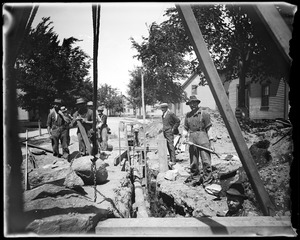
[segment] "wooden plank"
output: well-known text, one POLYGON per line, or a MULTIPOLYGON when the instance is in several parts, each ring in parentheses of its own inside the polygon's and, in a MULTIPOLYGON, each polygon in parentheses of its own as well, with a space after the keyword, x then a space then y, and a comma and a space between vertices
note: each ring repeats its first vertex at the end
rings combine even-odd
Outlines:
POLYGON ((112 218, 105 220, 99 222, 95 229, 95 236, 137 236, 168 237, 172 236, 181 237, 185 237, 189 236, 198 237, 216 236, 218 237, 243 236, 247 237, 252 236, 274 236, 297 237, 296 231, 291 226, 290 218, 285 218, 265 217, 261 216, 257 217, 214 217, 184 218, 153 218, 149 217, 135 218, 112 218))
POLYGON ((128 150, 123 151, 121 154, 119 154, 114 160, 114 166, 117 166, 124 158, 128 159, 128 150))
POLYGON ((168 164, 167 153, 167 149, 166 140, 162 134, 159 134, 157 142, 158 144, 158 149, 159 167, 159 171, 160 173, 164 173, 164 172, 168 171, 168 164))
MULTIPOLYGON (((28 146, 34 148, 40 149, 50 153, 53 153, 53 151, 42 147, 31 144, 28 143, 28 146)), ((25 145, 27 145, 23 142, 20 144, 25 145)))
POLYGON ((248 148, 241 131, 235 116, 230 106, 229 101, 217 71, 211 58, 208 50, 197 22, 193 13, 190 5, 176 5, 177 8, 185 26, 185 28, 194 48, 196 54, 206 78, 219 110, 227 128, 236 150, 242 163, 253 189, 265 215, 274 215, 274 207, 259 175, 257 168, 248 148))
POLYGON ((83 139, 85 145, 87 150, 88 154, 91 155, 91 145, 89 140, 85 129, 80 121, 78 119, 77 124, 83 139))
POLYGON ((292 37, 292 33, 288 26, 276 8, 273 4, 255 4, 254 7, 255 11, 256 11, 261 23, 264 27, 266 31, 271 37, 276 44, 285 59, 290 63, 291 63, 291 59, 289 55, 289 41, 290 41, 292 37))

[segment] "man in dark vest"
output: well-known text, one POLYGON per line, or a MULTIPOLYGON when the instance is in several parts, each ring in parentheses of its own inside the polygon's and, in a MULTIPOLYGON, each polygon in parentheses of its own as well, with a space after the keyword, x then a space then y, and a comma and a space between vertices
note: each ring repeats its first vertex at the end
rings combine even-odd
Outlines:
POLYGON ((169 110, 168 105, 167 103, 161 103, 160 107, 163 113, 162 118, 163 127, 161 131, 163 132, 164 136, 167 141, 167 146, 169 153, 170 157, 170 161, 169 164, 171 167, 176 164, 176 160, 174 142, 174 133, 175 135, 179 134, 178 128, 180 124, 180 119, 173 112, 169 110))
POLYGON ((53 150, 53 156, 55 156, 60 157, 59 150, 59 140, 61 143, 61 145, 63 153, 62 157, 68 160, 69 155, 68 142, 68 130, 66 127, 66 123, 62 114, 60 111, 60 108, 62 103, 61 99, 55 99, 53 105, 53 109, 49 114, 47 120, 47 130, 50 136, 53 150))
MULTIPOLYGON (((72 126, 76 125, 77 121, 81 121, 82 124, 86 132, 89 139, 90 143, 92 143, 92 133, 93 115, 93 111, 87 107, 86 101, 82 98, 80 98, 76 100, 77 110, 73 115, 73 119, 71 124, 72 126)), ((79 129, 78 127, 77 134, 79 145, 79 151, 82 157, 90 154, 89 152, 88 154, 83 138, 79 129)))

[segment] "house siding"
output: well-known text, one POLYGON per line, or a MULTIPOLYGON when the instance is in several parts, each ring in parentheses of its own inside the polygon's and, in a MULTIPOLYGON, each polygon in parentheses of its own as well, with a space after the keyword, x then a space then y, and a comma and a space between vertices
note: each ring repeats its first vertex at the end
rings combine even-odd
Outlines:
MULTIPOLYGON (((250 100, 250 108, 249 110, 250 118, 254 120, 259 119, 267 119, 284 118, 285 102, 285 82, 282 80, 280 80, 276 95, 274 96, 270 96, 269 99, 269 109, 265 111, 261 111, 260 106, 261 108, 261 97, 251 97, 250 100)), ((251 84, 251 92, 261 92, 261 85, 259 84, 251 84)))
MULTIPOLYGON (((206 86, 198 86, 197 89, 197 95, 196 95, 199 100, 201 100, 200 106, 202 107, 206 107, 215 110, 216 108, 216 104, 214 98, 208 85, 204 85, 206 86)), ((195 74, 194 74, 191 79, 187 80, 189 81, 188 83, 183 85, 184 91, 185 91, 188 98, 192 95, 192 85, 198 85, 200 81, 200 79, 199 75, 195 74)), ((192 109, 187 105, 186 106, 186 102, 182 102, 179 107, 176 108, 176 114, 179 116, 183 116, 192 109)))

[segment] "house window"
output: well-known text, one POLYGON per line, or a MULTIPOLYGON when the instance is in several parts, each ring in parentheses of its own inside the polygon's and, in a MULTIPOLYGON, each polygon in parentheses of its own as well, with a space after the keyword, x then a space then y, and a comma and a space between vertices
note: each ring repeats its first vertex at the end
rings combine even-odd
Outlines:
POLYGON ((262 91, 261 106, 261 110, 268 110, 269 106, 269 95, 270 89, 269 85, 263 85, 262 87, 262 91))
POLYGON ((191 94, 193 95, 197 95, 197 89, 198 85, 192 85, 192 89, 191 94))

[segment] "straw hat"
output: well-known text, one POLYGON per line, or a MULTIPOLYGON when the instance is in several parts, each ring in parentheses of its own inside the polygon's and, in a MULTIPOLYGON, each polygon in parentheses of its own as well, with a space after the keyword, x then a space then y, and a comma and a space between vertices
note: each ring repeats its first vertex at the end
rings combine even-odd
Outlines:
POLYGON ((67 108, 64 106, 63 105, 60 109, 60 110, 62 113, 67 111, 67 108))
POLYGON ((79 104, 86 103, 86 102, 83 98, 79 98, 76 100, 76 104, 79 104))
POLYGON ((55 99, 53 103, 58 104, 62 104, 62 100, 60 99, 55 99))
POLYGON ((162 103, 161 105, 160 103, 160 108, 164 108, 164 107, 168 108, 168 104, 166 103, 162 103))
POLYGON ((93 106, 93 102, 92 101, 88 101, 90 102, 87 102, 87 106, 93 106))

